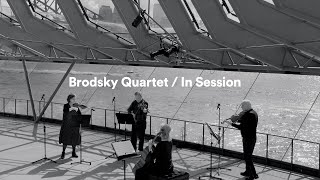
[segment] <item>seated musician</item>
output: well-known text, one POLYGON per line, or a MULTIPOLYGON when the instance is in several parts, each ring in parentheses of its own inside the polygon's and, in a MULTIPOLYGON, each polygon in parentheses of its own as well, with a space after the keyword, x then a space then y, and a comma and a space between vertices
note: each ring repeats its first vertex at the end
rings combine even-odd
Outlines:
POLYGON ((137 170, 135 176, 135 180, 145 180, 149 173, 150 174, 160 176, 161 176, 172 173, 173 172, 172 155, 172 148, 173 146, 171 136, 170 137, 171 127, 167 124, 161 126, 159 134, 161 140, 157 144, 155 148, 153 150, 153 143, 151 139, 149 142, 149 148, 151 155, 151 164, 147 165, 147 164, 141 168, 137 170))

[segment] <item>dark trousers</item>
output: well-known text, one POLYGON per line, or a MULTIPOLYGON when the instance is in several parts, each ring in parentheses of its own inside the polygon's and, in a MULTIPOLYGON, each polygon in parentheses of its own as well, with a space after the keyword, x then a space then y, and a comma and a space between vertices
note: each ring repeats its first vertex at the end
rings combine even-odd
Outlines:
POLYGON ((173 167, 172 167, 166 172, 159 171, 159 168, 154 164, 149 165, 148 167, 144 166, 143 167, 136 170, 135 176, 135 180, 147 180, 149 175, 159 176, 163 176, 169 174, 173 172, 173 167))
POLYGON ((139 145, 138 150, 143 151, 144 144, 144 140, 145 134, 146 125, 144 123, 142 124, 133 124, 132 127, 131 142, 135 150, 137 149, 137 139, 139 139, 139 145))
POLYGON ((141 168, 136 170, 135 176, 135 180, 144 180, 148 179, 148 175, 150 174, 150 169, 145 167, 143 167, 141 168))
POLYGON ((244 158, 246 165, 246 171, 250 176, 256 175, 256 171, 252 160, 252 156, 254 149, 256 141, 256 138, 253 139, 243 138, 243 146, 244 158))

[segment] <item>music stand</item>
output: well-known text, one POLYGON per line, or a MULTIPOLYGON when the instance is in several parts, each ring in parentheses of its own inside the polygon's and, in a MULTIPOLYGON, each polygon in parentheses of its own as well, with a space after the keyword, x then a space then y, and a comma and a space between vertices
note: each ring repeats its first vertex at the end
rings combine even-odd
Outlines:
POLYGON ((134 119, 132 114, 116 113, 116 118, 117 116, 119 127, 119 131, 120 129, 120 124, 125 124, 125 141, 127 140, 126 137, 126 133, 127 131, 126 126, 127 124, 131 124, 131 125, 135 123, 134 119))
POLYGON ((79 144, 80 150, 80 158, 79 162, 74 162, 70 164, 75 164, 80 163, 78 164, 87 163, 90 165, 91 165, 91 162, 83 160, 82 157, 82 127, 88 127, 90 126, 91 116, 92 115, 73 115, 73 120, 78 122, 79 129, 80 135, 80 146, 79 144))
POLYGON ((126 179, 126 160, 130 158, 140 157, 142 155, 137 154, 134 149, 132 144, 131 141, 127 140, 129 141, 122 141, 111 143, 112 147, 113 148, 118 161, 122 160, 124 164, 124 180, 126 179))
POLYGON ((210 175, 208 176, 200 176, 199 179, 201 179, 201 177, 209 177, 211 179, 223 180, 222 176, 221 178, 220 175, 220 170, 222 169, 224 169, 231 170, 226 168, 222 168, 220 167, 221 159, 221 155, 219 152, 218 161, 218 166, 217 168, 213 168, 212 166, 213 154, 212 150, 213 146, 213 142, 212 137, 213 137, 218 141, 219 147, 220 149, 221 147, 220 145, 221 139, 220 135, 219 135, 213 131, 210 125, 207 122, 205 123, 208 129, 211 136, 211 140, 210 147, 211 145, 210 156, 210 168, 207 168, 207 170, 210 170, 210 175), (212 170, 215 169, 216 169, 218 174, 218 177, 216 177, 212 176, 212 170))

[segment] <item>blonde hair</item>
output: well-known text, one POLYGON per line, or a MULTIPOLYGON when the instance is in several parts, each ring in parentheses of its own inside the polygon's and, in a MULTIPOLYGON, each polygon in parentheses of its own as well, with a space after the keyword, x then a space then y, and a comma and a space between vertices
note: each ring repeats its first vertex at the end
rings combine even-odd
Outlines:
POLYGON ((167 124, 162 124, 160 130, 160 131, 162 135, 162 137, 163 137, 168 140, 171 141, 171 135, 170 137, 171 127, 167 124))

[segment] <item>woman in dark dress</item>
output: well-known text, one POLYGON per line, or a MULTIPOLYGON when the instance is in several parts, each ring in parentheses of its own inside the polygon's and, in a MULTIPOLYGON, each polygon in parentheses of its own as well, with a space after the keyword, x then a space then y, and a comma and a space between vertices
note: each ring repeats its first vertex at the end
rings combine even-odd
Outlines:
POLYGON ((79 124, 73 118, 72 120, 73 115, 81 115, 80 109, 77 107, 72 107, 75 102, 75 96, 74 94, 70 94, 67 98, 68 103, 64 104, 63 113, 63 118, 59 136, 59 144, 63 143, 63 150, 61 155, 61 159, 64 159, 65 155, 65 151, 68 144, 72 146, 72 157, 78 158, 76 157, 78 157, 76 153, 75 152, 76 145, 79 145, 81 140, 80 135, 79 128, 79 124))
POLYGON ((135 176, 135 180, 145 180, 149 173, 150 174, 160 176, 166 175, 171 173, 172 171, 173 173, 172 154, 172 145, 173 147, 171 136, 170 138, 171 127, 167 124, 161 126, 159 134, 160 134, 161 141, 157 144, 153 151, 152 149, 153 143, 151 139, 149 142, 149 149, 152 154, 151 155, 153 164, 147 167, 145 166, 139 169, 137 169, 135 176))

